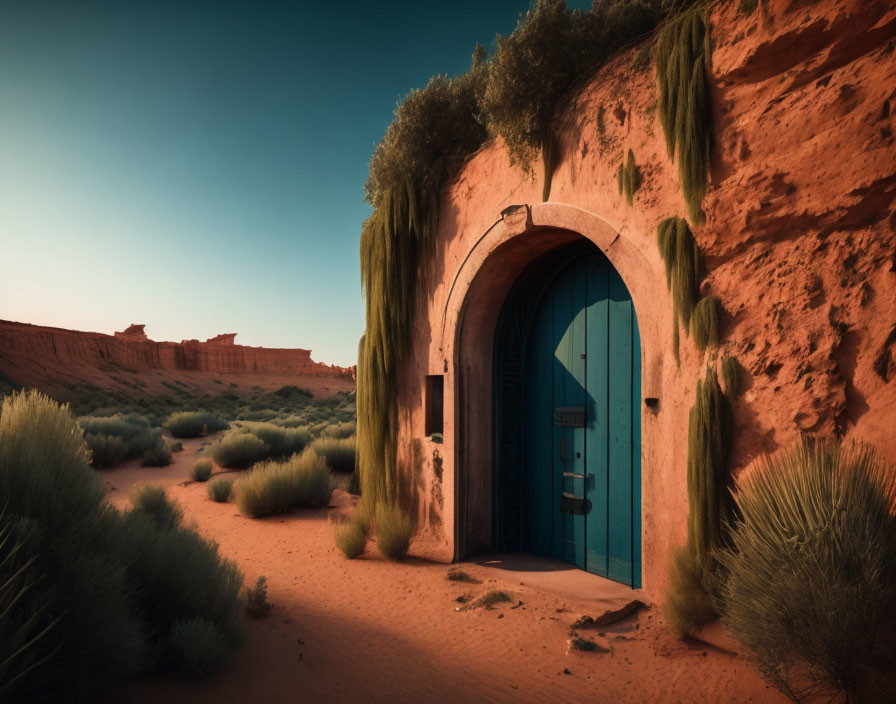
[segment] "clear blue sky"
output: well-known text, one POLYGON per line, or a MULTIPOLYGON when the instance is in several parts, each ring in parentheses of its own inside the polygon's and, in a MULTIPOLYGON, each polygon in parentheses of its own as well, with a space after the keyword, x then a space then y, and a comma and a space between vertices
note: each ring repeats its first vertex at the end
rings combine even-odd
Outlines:
POLYGON ((1 0, 0 11, 0 318, 109 333, 133 323, 146 323, 149 336, 158 340, 204 339, 219 333, 237 332, 241 344, 311 348, 316 361, 355 364, 357 341, 364 328, 358 257, 360 225, 370 212, 362 193, 370 153, 390 121, 397 99, 435 74, 466 71, 476 41, 492 49, 495 33, 510 33, 528 0, 425 0, 377 3, 177 1, 1 0))

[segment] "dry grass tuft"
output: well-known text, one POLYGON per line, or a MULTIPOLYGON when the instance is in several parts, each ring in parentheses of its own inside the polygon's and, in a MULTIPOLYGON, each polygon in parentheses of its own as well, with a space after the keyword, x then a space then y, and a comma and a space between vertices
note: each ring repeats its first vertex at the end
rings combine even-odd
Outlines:
POLYGON ((835 440, 809 440, 759 461, 739 479, 735 500, 740 514, 731 531, 731 545, 719 558, 728 575, 724 586, 725 620, 733 635, 751 650, 766 680, 795 700, 822 697, 847 701, 884 701, 871 692, 880 684, 884 664, 876 657, 896 645, 896 474, 869 446, 839 445, 835 440))

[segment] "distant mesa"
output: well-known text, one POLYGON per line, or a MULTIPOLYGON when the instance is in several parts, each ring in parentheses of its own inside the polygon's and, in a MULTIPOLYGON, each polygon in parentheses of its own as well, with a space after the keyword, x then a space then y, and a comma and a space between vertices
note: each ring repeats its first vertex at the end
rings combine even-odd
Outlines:
MULTIPOLYGON (((111 335, 49 327, 0 320, 0 380, 5 376, 20 384, 45 389, 70 390, 73 383, 121 386, 122 380, 136 376, 153 379, 153 384, 171 374, 182 381, 193 379, 195 384, 209 383, 216 390, 226 378, 244 385, 291 384, 306 387, 328 387, 331 393, 337 390, 353 390, 355 381, 355 368, 330 365, 312 360, 310 350, 297 348, 284 349, 244 346, 235 343, 236 333, 219 334, 203 342, 194 339, 177 342, 151 340, 146 333, 144 324, 133 324, 111 335)), ((139 384, 131 390, 148 388, 139 384)), ((167 392, 164 385, 157 391, 167 392)))
POLYGON ((220 334, 211 338, 206 341, 206 344, 233 345, 235 344, 235 338, 238 333, 229 333, 227 334, 220 334))
POLYGON ((150 341, 145 332, 145 324, 132 324, 123 331, 114 333, 114 337, 125 340, 132 341, 150 341))

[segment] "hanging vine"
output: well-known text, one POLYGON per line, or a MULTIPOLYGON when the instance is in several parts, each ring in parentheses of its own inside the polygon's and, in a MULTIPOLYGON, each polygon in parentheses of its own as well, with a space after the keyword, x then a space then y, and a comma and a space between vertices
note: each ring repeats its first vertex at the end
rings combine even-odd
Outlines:
POLYGON ((701 3, 669 22, 661 31, 657 42, 656 59, 659 116, 665 135, 669 155, 678 165, 679 177, 691 222, 700 223, 705 219, 701 204, 706 191, 712 148, 712 126, 707 76, 710 58, 710 33, 704 15, 704 8, 701 3))

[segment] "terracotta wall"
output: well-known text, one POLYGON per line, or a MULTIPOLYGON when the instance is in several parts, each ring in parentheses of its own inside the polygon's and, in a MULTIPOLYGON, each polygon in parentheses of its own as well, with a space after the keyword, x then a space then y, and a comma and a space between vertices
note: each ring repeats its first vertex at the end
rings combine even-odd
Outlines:
MULTIPOLYGON (((896 128, 896 9, 888 2, 769 0, 750 16, 738 15, 736 2, 719 3, 711 15, 713 47, 711 85, 716 146, 704 208, 707 222, 693 230, 710 269, 702 292, 718 294, 724 307, 723 344, 746 370, 746 392, 736 404, 736 437, 731 470, 736 473, 758 456, 794 442, 804 432, 872 442, 889 461, 896 463, 896 152, 893 133, 896 128)), ((643 395, 661 399, 656 411, 642 409, 643 589, 654 599, 663 594, 669 549, 684 541, 687 504, 685 485, 687 416, 706 359, 683 337, 680 367, 672 357, 671 302, 656 245, 656 225, 662 218, 686 213, 680 187, 657 120, 654 68, 633 70, 634 48, 603 67, 556 118, 561 151, 549 203, 541 204, 541 166, 532 179, 510 165, 500 139, 475 154, 443 195, 436 252, 429 264, 415 326, 415 346, 401 395, 401 464, 408 496, 424 529, 413 550, 446 562, 455 556, 455 488, 459 471, 466 501, 460 501, 467 551, 490 536, 491 371, 494 319, 507 290, 526 262, 562 240, 585 235, 607 253, 633 294, 642 336, 643 395), (445 373, 445 429, 443 445, 423 437, 423 376, 445 373), (630 147, 645 181, 629 207, 617 189, 615 171, 630 147), (527 205, 502 219, 501 211, 513 204, 527 205)))

